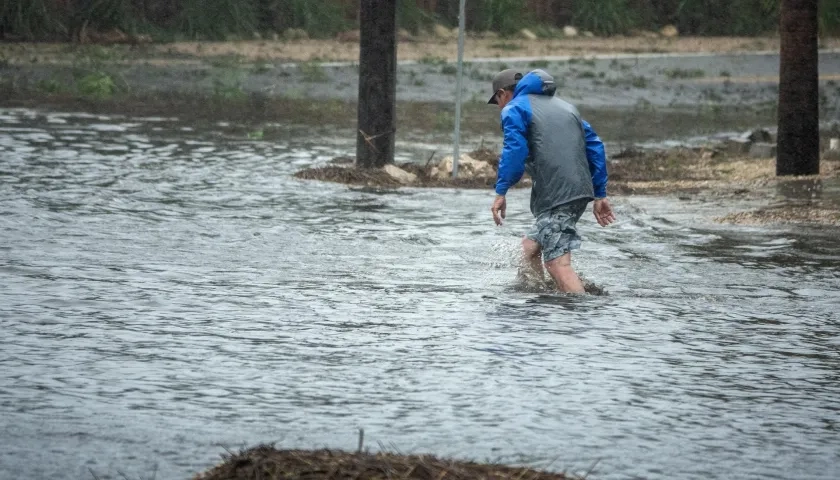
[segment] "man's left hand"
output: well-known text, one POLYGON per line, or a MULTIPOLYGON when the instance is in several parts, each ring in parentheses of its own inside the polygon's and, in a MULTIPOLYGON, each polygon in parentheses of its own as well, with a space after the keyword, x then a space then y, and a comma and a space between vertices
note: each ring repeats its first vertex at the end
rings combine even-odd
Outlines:
POLYGON ((598 198, 594 200, 593 211, 595 217, 600 226, 604 227, 614 222, 616 219, 608 199, 606 198, 598 198))

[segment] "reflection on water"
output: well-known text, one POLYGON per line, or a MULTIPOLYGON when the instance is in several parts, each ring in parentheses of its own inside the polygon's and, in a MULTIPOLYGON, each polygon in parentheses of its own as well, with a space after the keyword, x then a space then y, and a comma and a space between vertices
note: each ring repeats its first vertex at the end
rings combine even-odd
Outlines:
POLYGON ((507 226, 495 228, 488 213, 491 192, 407 189, 388 194, 293 179, 294 170, 352 152, 353 145, 338 138, 292 136, 277 143, 242 141, 218 129, 199 129, 165 118, 132 119, 0 110, 0 380, 0 478, 111 478, 132 477, 184 478, 216 461, 221 450, 271 440, 285 446, 354 448, 355 429, 363 426, 370 441, 414 451, 583 471, 600 458, 595 478, 839 478, 840 344, 840 252, 832 233, 716 226, 659 198, 616 198, 620 223, 601 230, 588 213, 581 222, 586 241, 575 262, 584 276, 607 288, 609 296, 569 297, 515 289, 518 237, 530 221, 526 191, 512 193, 507 226))

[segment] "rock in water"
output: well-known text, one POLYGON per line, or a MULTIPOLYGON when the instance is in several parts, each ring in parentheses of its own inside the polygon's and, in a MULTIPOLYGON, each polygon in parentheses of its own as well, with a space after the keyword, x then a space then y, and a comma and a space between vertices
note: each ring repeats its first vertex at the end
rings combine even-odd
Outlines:
MULTIPOLYGON (((461 154, 458 166, 458 178, 469 179, 491 177, 495 176, 496 173, 492 165, 486 162, 478 160, 466 154, 461 154)), ((441 180, 445 180, 451 178, 453 167, 453 156, 445 156, 437 166, 432 169, 431 177, 441 180)))
POLYGON ((404 185, 408 185, 416 182, 417 178, 415 174, 408 172, 395 165, 391 164, 387 164, 383 169, 387 174, 396 180, 400 183, 404 185))

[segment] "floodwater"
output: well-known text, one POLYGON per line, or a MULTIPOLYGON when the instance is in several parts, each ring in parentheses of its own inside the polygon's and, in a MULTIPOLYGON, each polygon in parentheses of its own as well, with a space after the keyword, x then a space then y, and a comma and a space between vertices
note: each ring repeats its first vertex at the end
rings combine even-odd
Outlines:
MULTIPOLYGON (((215 463, 223 451, 268 441, 289 447, 356 448, 358 427, 365 428, 366 446, 506 462, 583 473, 597 462, 592 479, 837 479, 840 471, 840 238, 826 230, 716 226, 710 219, 738 206, 697 204, 654 197, 614 198, 619 223, 602 230, 587 213, 580 223, 586 240, 574 260, 579 271, 610 294, 573 297, 518 289, 515 280, 518 238, 530 221, 524 189, 510 194, 508 223, 500 229, 491 224, 489 191, 413 190, 382 192, 295 180, 293 171, 354 150, 350 139, 325 131, 290 132, 286 141, 251 141, 229 135, 223 125, 200 128, 177 120, 2 110, 0 116, 0 465, 1 479, 184 478, 215 463)), ((416 146, 401 145, 407 158, 416 146)))

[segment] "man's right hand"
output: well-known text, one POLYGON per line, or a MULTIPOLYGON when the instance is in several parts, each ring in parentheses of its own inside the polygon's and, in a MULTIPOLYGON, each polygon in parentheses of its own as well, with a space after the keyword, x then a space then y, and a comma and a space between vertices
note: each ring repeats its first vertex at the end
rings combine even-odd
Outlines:
POLYGON ((502 221, 505 217, 506 213, 506 200, 505 196, 501 195, 497 195, 495 200, 491 208, 492 215, 495 222, 497 226, 502 225, 502 221))
POLYGON ((616 219, 608 199, 606 198, 598 198, 594 200, 593 213, 598 223, 603 227, 613 223, 616 219))

